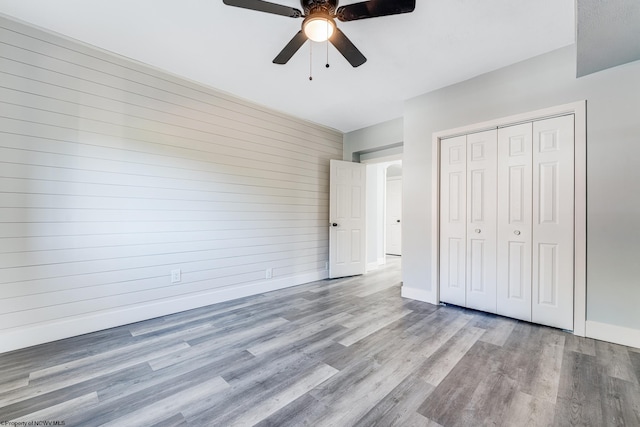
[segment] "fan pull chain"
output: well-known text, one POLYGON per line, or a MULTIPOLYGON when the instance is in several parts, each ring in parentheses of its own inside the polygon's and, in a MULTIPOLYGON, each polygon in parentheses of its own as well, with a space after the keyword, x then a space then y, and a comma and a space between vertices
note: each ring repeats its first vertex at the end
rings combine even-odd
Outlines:
POLYGON ((328 68, 330 67, 329 60, 329 41, 327 38, 326 45, 326 68, 328 68))
POLYGON ((310 48, 310 65, 309 80, 311 81, 313 80, 312 73, 312 47, 313 43, 310 42, 309 44, 310 48))
POLYGON ((329 28, 330 24, 328 20, 326 22, 326 37, 327 35, 326 44, 326 68, 328 68, 330 67, 329 62, 329 28))

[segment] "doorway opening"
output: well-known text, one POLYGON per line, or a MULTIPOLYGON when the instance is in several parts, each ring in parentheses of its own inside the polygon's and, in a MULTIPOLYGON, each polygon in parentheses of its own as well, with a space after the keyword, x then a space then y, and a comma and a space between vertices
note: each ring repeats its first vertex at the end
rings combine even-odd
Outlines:
POLYGON ((361 161, 367 165, 366 231, 366 250, 367 258, 366 271, 373 271, 385 265, 388 259, 392 259, 401 265, 402 245, 402 164, 401 155, 393 157, 385 157, 361 161))

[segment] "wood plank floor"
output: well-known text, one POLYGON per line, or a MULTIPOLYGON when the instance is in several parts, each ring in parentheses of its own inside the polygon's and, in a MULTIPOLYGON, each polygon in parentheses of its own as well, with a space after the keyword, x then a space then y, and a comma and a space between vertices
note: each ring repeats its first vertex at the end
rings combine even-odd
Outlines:
POLYGON ((102 425, 125 426, 382 426, 571 426, 640 426, 640 350, 579 337, 553 329, 454 307, 440 307, 400 298, 399 258, 390 258, 386 267, 361 277, 322 281, 216 305, 0 355, 0 421, 64 421, 66 426, 102 425))

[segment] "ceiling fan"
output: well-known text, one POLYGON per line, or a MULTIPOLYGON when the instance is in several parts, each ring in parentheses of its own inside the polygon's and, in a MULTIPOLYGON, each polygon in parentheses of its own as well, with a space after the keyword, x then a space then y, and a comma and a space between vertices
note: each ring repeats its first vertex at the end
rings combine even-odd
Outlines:
POLYGON ((286 64, 308 39, 318 42, 330 41, 353 67, 358 67, 367 61, 365 57, 335 24, 335 18, 343 22, 413 12, 416 0, 371 0, 338 7, 338 0, 301 0, 302 11, 292 7, 276 4, 261 0, 223 0, 224 4, 237 7, 295 18, 304 18, 302 28, 276 57, 272 62, 276 64, 286 64))

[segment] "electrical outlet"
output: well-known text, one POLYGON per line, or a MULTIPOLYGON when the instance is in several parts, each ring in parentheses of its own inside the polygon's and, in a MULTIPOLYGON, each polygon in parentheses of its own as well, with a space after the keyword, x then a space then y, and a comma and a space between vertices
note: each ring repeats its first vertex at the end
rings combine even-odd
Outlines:
POLYGON ((271 279, 273 276, 273 268, 268 268, 266 269, 266 273, 265 275, 266 279, 271 279))
POLYGON ((171 271, 171 283, 177 283, 181 281, 181 269, 176 269, 171 271))

